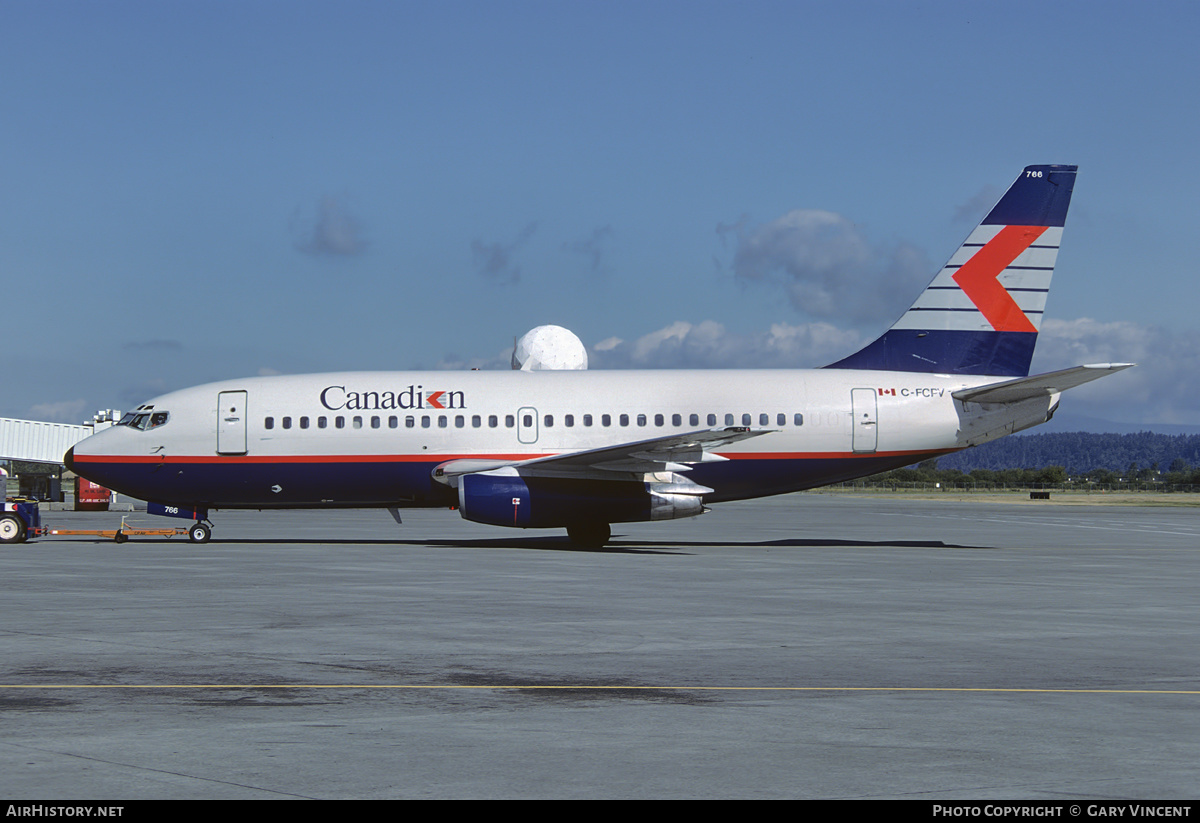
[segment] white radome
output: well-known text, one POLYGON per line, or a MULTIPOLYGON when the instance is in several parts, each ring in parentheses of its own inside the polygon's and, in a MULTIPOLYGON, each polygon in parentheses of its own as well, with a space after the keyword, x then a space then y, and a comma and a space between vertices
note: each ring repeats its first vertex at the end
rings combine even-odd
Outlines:
POLYGON ((588 363, 586 348, 580 339, 568 329, 553 325, 537 326, 525 334, 516 342, 511 363, 513 370, 586 370, 588 363))

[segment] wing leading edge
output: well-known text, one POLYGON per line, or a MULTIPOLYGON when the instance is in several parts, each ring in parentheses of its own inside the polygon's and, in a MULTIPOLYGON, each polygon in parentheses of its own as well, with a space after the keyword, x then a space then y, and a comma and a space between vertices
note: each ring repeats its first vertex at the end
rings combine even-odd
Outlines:
POLYGON ((524 461, 466 459, 450 461, 437 467, 433 473, 436 480, 454 487, 463 475, 503 470, 526 477, 548 477, 589 479, 620 479, 618 474, 641 475, 653 473, 688 471, 693 464, 728 460, 714 451, 733 443, 770 433, 775 430, 744 427, 726 427, 666 436, 612 446, 529 459, 524 461))

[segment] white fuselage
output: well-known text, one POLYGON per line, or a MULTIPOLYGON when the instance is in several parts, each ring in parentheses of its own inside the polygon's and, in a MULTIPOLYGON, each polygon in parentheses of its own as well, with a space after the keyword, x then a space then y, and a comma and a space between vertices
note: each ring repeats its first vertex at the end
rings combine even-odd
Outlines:
POLYGON ((161 422, 151 426, 116 426, 75 446, 73 464, 80 474, 131 496, 168 503, 222 507, 453 505, 452 491, 430 478, 435 467, 453 460, 514 461, 618 445, 700 430, 735 427, 769 430, 766 434, 720 448, 718 461, 692 465, 689 479, 713 488, 707 502, 755 497, 809 488, 905 465, 1014 431, 1012 420, 978 427, 985 410, 969 411, 951 397, 953 390, 994 382, 996 378, 883 371, 825 370, 716 371, 357 372, 249 378, 210 384, 162 395, 141 408, 161 422))

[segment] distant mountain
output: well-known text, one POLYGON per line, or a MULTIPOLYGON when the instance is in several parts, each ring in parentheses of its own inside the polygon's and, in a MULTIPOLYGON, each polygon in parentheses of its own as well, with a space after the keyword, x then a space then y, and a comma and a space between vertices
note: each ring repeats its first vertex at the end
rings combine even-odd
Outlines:
POLYGON ((1162 434, 1181 435, 1200 434, 1200 425, 1163 424, 1159 423, 1124 423, 1101 419, 1067 411, 1060 411, 1048 422, 1031 431, 1030 434, 1081 432, 1129 434, 1149 431, 1162 434))

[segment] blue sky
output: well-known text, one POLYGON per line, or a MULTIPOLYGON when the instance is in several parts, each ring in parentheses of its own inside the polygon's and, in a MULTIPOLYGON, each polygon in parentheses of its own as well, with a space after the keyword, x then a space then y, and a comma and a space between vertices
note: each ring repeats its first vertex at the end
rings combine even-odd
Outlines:
POLYGON ((889 326, 1025 164, 1078 163, 1080 173, 1034 366, 1040 371, 1085 362, 1138 361, 1140 368, 1071 393, 1072 410, 1117 421, 1200 424, 1199 280, 1193 250, 1197 217, 1200 6, 1183 2, 266 2, 73 2, 0 0, 0 275, 6 291, 0 415, 78 422, 100 408, 128 409, 162 391, 235 376, 351 369, 504 367, 515 336, 546 322, 569 327, 590 347, 593 367, 813 367, 841 358, 889 326), (748 260, 753 239, 795 213, 827 212, 837 231, 799 236, 769 259, 748 260))

